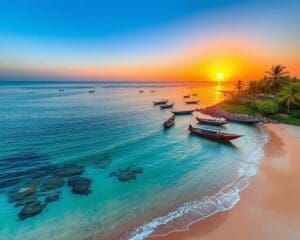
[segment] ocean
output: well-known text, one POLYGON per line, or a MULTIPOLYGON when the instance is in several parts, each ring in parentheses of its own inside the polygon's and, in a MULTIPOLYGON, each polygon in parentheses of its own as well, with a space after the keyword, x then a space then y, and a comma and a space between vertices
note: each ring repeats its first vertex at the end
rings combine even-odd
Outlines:
POLYGON ((224 83, 202 83, 192 84, 184 83, 84 82, 0 82, 0 239, 57 239, 61 240, 102 239, 144 239, 150 235, 158 235, 187 228, 193 222, 205 218, 217 212, 228 210, 239 201, 239 191, 247 186, 249 177, 255 175, 268 135, 258 126, 228 123, 221 130, 245 135, 229 144, 213 141, 190 135, 188 129, 189 124, 196 126, 195 116, 202 116, 198 111, 189 116, 177 116, 175 125, 169 129, 163 129, 162 122, 172 115, 169 109, 162 110, 157 106, 153 106, 153 101, 166 98, 175 103, 175 109, 195 108, 193 105, 185 106, 183 94, 197 93, 196 98, 200 100, 198 108, 219 102, 224 98, 220 90, 229 90, 231 86, 224 83), (22 200, 29 202, 36 211, 33 217, 23 210, 22 200), (75 188, 70 182, 72 178, 81 181, 75 188), (52 201, 47 201, 46 197, 59 196, 52 201))

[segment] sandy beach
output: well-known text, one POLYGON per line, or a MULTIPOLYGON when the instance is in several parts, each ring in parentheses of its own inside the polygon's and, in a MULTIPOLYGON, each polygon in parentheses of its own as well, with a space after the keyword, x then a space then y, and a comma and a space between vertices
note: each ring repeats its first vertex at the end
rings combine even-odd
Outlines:
POLYGON ((299 188, 300 176, 300 127, 278 124, 267 124, 263 126, 269 133, 270 137, 270 141, 265 147, 265 155, 258 171, 257 175, 250 179, 250 185, 244 190, 240 194, 241 199, 234 208, 229 211, 219 213, 204 220, 196 223, 190 226, 190 230, 182 232, 175 232, 165 236, 159 237, 150 237, 151 240, 197 240, 202 239, 206 240, 233 239, 254 240, 279 239, 296 240, 300 239, 300 192, 299 188))

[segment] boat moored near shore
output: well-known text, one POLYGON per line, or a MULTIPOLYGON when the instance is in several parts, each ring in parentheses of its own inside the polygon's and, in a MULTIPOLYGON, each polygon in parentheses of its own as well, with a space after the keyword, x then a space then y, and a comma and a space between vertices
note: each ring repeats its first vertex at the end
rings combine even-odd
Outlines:
POLYGON ((166 99, 160 99, 162 100, 154 101, 153 104, 156 105, 163 105, 167 104, 168 100, 166 99))
POLYGON ((169 103, 171 104, 160 105, 160 108, 163 109, 173 108, 174 104, 175 103, 169 103))
POLYGON ((166 120, 163 124, 164 127, 167 128, 168 128, 174 125, 175 123, 175 117, 173 114, 173 116, 166 120))
POLYGON ((243 135, 234 134, 224 133, 220 131, 206 129, 204 128, 195 128, 191 125, 189 125, 189 131, 194 134, 202 137, 214 140, 225 141, 229 141, 242 137, 243 135))
POLYGON ((175 115, 191 115, 194 110, 194 109, 190 110, 185 110, 177 111, 179 110, 175 111, 173 111, 171 112, 175 115))
POLYGON ((223 119, 211 119, 196 117, 197 121, 202 124, 204 124, 216 126, 221 126, 227 123, 227 121, 223 119))

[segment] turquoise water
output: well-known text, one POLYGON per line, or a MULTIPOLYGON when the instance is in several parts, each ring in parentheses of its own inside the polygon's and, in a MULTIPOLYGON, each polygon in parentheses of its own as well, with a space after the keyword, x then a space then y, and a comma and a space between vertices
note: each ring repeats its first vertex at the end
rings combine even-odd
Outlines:
MULTIPOLYGON (((0 239, 84 239, 88 238, 111 239, 142 239, 151 234, 162 234, 187 227, 190 223, 219 211, 229 209, 239 200, 238 191, 247 185, 247 177, 254 174, 266 139, 266 134, 257 127, 231 123, 224 127, 224 131, 245 135, 231 144, 222 144, 190 135, 187 128, 190 123, 196 125, 195 116, 178 116, 174 127, 163 131, 162 122, 171 115, 169 110, 162 110, 153 106, 152 102, 162 98, 167 98, 174 102, 178 109, 186 107, 182 98, 183 94, 197 92, 201 107, 217 102, 223 97, 218 91, 224 86, 204 84, 190 86, 178 84, 111 83, 1 83, 0 88, 0 139, 0 164, 2 182, 21 168, 27 170, 28 166, 10 169, 1 167, 11 161, 19 161, 18 156, 33 156, 28 161, 31 165, 42 164, 57 166, 68 163, 84 166, 83 176, 91 179, 91 193, 87 195, 75 195, 66 184, 60 190, 60 199, 47 205, 41 213, 33 217, 20 220, 18 214, 22 208, 8 202, 9 187, 0 187, 0 239), (131 166, 143 167, 143 173, 136 174, 136 178, 128 182, 122 182, 110 174, 118 169, 125 169, 131 166), (110 158, 109 162, 105 168, 96 168, 96 162, 104 158, 110 158), (96 93, 87 93, 94 86, 96 93), (146 90, 143 94, 138 93, 140 89, 146 90), (59 92, 58 88, 63 88, 64 92, 59 92)), ((34 170, 28 172, 25 178, 31 179, 34 170)), ((17 188, 24 180, 10 185, 17 188)))

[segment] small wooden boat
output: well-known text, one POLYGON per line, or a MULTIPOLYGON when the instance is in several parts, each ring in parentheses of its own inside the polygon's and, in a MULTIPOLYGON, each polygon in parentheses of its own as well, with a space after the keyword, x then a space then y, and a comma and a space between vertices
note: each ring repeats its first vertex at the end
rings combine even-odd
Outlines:
POLYGON ((186 101, 186 104, 196 104, 200 101, 198 100, 192 100, 190 101, 186 101))
POLYGON ((163 109, 173 108, 174 103, 169 104, 161 105, 160 104, 160 108, 163 109))
POLYGON ((166 120, 163 124, 164 127, 167 128, 168 128, 174 125, 175 123, 175 117, 173 114, 173 116, 166 120))
POLYGON ((165 99, 162 99, 158 101, 154 101, 153 104, 156 105, 164 105, 169 101, 165 99))
POLYGON ((140 89, 139 93, 143 93, 145 91, 141 90, 140 89))
POLYGON ((183 98, 189 98, 191 96, 189 95, 184 95, 183 98))
POLYGON ((227 121, 222 119, 209 119, 196 117, 196 118, 199 123, 204 124, 216 126, 221 126, 227 123, 227 121))
POLYGON ((193 110, 189 110, 175 111, 170 111, 175 115, 191 115, 194 110, 193 108, 193 110))
POLYGON ((197 93, 193 93, 192 96, 197 96, 198 94, 197 93))
POLYGON ((91 93, 95 93, 95 90, 90 90, 87 92, 91 93))
POLYGON ((239 123, 252 124, 256 124, 260 122, 261 122, 261 120, 256 118, 241 118, 237 117, 225 116, 225 118, 227 121, 239 123))
POLYGON ((191 126, 193 125, 189 125, 189 131, 194 134, 199 136, 214 140, 226 141, 230 141, 241 137, 242 135, 233 134, 225 133, 224 133, 220 131, 204 129, 205 128, 195 128, 191 126))
POLYGON ((157 92, 155 90, 151 90, 151 93, 157 92))

